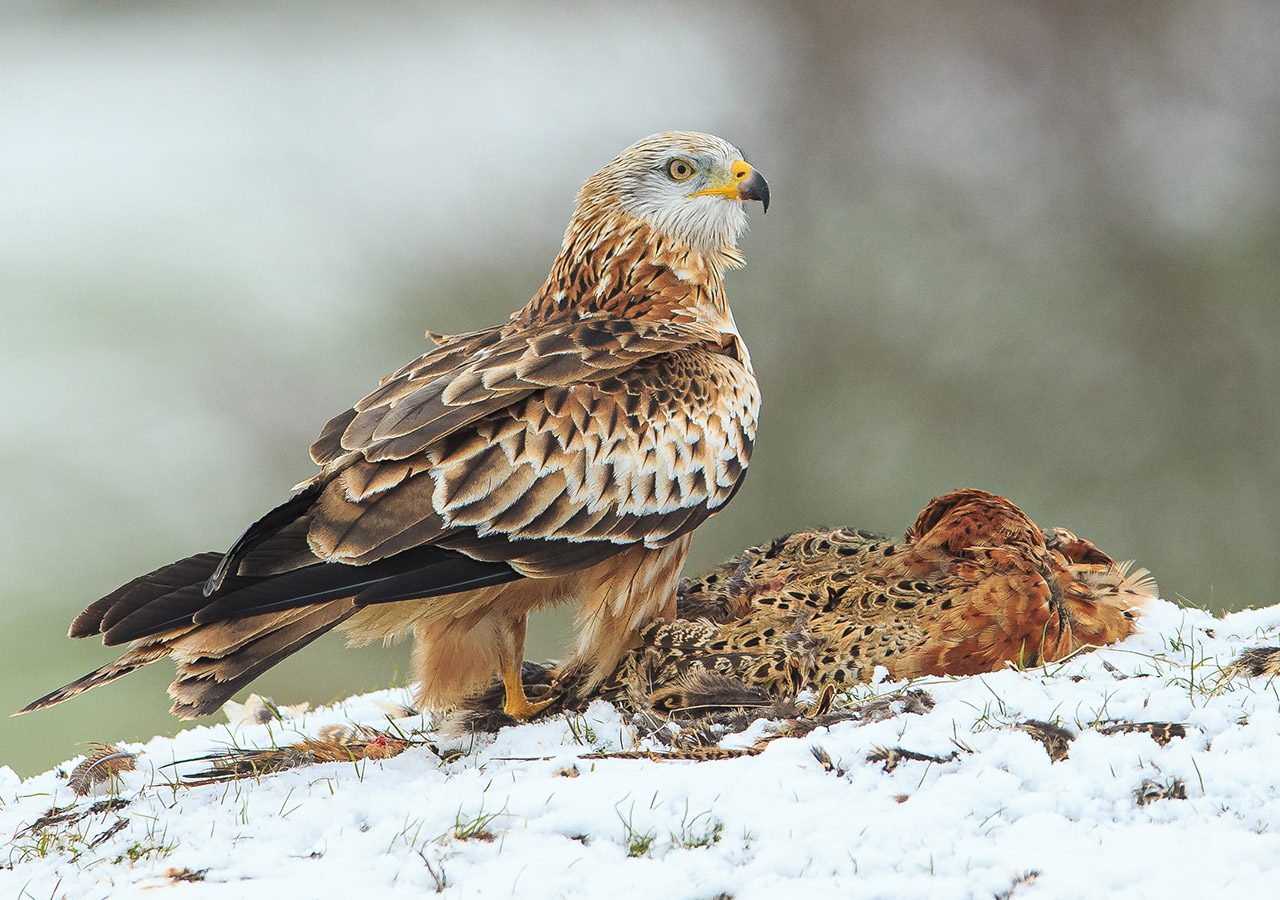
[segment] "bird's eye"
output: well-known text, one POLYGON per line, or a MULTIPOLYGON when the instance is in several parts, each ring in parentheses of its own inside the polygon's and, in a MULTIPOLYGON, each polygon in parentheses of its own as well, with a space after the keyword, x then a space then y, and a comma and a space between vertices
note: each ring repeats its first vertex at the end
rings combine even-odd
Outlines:
POLYGON ((667 172, 670 178, 675 181, 680 182, 686 181, 694 175, 695 171, 693 164, 686 160, 681 158, 677 158, 670 161, 667 166, 667 172))

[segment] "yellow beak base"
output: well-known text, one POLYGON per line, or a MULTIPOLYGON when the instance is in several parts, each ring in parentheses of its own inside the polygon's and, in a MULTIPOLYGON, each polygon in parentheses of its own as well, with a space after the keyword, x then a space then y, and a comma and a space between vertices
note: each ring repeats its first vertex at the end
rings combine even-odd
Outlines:
POLYGON ((691 193, 689 197, 718 196, 728 199, 741 201, 756 200, 761 201, 767 213, 769 201, 769 192, 767 182, 750 164, 742 160, 734 161, 730 169, 730 177, 725 182, 691 193))

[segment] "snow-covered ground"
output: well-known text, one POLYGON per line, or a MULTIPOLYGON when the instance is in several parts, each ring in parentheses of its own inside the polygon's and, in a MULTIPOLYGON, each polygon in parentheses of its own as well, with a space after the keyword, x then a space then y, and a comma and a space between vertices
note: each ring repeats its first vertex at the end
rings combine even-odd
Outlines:
MULTIPOLYGON (((1280 694, 1269 678, 1228 677, 1224 670, 1243 648, 1280 643, 1280 606, 1215 618, 1159 601, 1144 618, 1143 632, 1125 643, 1044 668, 914 682, 936 702, 932 709, 818 729, 801 738, 776 738, 759 755, 712 761, 582 758, 592 752, 642 748, 654 742, 627 716, 599 701, 584 713, 410 749, 391 759, 313 765, 256 778, 192 788, 171 783, 202 764, 163 765, 226 747, 288 744, 335 722, 389 727, 385 707, 406 695, 387 691, 261 725, 202 727, 124 748, 139 754, 135 769, 81 799, 66 784, 75 761, 25 781, 0 766, 0 897, 143 897, 159 886, 180 897, 414 897, 440 892, 446 896, 663 898, 900 897, 1271 896, 1280 876, 1280 694), (1055 722, 1074 734, 1065 759, 1053 761, 1043 744, 1014 724, 1030 719, 1055 722), (1181 722, 1186 734, 1160 745, 1149 733, 1101 733, 1109 722, 1181 722), (53 807, 89 810, 99 811, 34 830, 30 826, 53 807), (909 752, 885 762, 890 747, 909 752), (108 810, 113 795, 129 803, 108 810)), ((773 730, 761 719, 721 745, 744 748, 773 730)), ((838 702, 901 694, 908 685, 883 681, 838 702)), ((429 724, 412 716, 394 724, 405 733, 429 724)))

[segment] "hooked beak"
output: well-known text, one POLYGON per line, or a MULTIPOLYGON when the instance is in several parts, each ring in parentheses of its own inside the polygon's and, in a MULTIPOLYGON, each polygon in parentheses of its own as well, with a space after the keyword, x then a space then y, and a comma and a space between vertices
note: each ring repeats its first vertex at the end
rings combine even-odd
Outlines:
MULTIPOLYGON (((755 200, 762 203, 763 211, 767 213, 770 198, 768 184, 762 175, 744 162, 740 164, 748 169, 746 175, 738 180, 737 187, 737 199, 744 201, 755 200)), ((737 177, 737 165, 735 165, 735 177, 737 177)))
POLYGON ((730 172, 730 179, 722 184, 692 193, 689 197, 708 196, 719 196, 743 202, 754 200, 761 202, 766 213, 769 205, 769 189, 766 180, 747 162, 740 160, 733 163, 730 172))

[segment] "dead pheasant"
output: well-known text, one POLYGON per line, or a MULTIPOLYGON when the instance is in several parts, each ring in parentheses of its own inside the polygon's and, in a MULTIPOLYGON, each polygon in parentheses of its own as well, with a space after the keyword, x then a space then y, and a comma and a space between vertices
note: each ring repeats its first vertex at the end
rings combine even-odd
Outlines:
POLYGON ((708 674, 727 676, 774 698, 792 697, 805 688, 866 682, 880 665, 895 679, 932 675, 965 675, 997 670, 1009 663, 1030 665, 1059 660, 1083 647, 1113 643, 1132 633, 1140 605, 1156 595, 1156 585, 1145 570, 1118 563, 1089 542, 1063 529, 1041 530, 1007 498, 969 488, 930 501, 900 542, 849 529, 792 533, 681 586, 677 620, 653 624, 605 686, 604 695, 623 696, 662 711, 718 704, 702 689, 708 674))

